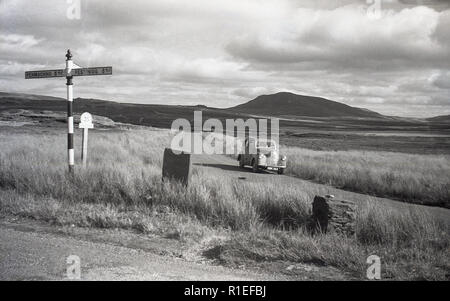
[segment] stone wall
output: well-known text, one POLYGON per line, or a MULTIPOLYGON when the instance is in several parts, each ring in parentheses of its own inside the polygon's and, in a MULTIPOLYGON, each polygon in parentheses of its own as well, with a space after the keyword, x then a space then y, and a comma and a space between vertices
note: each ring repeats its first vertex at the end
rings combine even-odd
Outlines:
POLYGON ((335 199, 331 196, 315 196, 312 206, 312 230, 315 232, 336 232, 347 236, 351 236, 355 234, 355 211, 356 207, 354 203, 350 201, 335 199))

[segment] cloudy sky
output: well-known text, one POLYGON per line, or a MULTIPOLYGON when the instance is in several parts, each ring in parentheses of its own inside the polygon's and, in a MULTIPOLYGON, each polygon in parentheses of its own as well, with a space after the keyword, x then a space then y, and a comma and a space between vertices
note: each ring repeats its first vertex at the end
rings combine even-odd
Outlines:
POLYGON ((389 115, 425 117, 450 113, 450 0, 235 0, 81 0, 80 19, 76 19, 76 0, 0 0, 0 91, 35 93, 65 97, 65 82, 62 78, 29 80, 24 80, 24 70, 63 68, 67 47, 72 50, 75 63, 83 67, 112 65, 114 76, 75 77, 74 97, 92 97, 124 102, 174 104, 204 104, 209 106, 228 107, 245 102, 259 95, 283 91, 324 97, 351 105, 370 109, 389 115))

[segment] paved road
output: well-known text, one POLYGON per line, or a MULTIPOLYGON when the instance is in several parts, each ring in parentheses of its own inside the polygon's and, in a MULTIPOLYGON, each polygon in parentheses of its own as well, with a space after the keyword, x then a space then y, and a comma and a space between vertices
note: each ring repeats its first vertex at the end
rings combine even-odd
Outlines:
POLYGON ((220 177, 227 177, 242 181, 264 183, 281 187, 308 187, 308 191, 312 189, 323 195, 328 194, 336 195, 335 197, 353 201, 357 204, 361 204, 366 201, 374 202, 385 205, 387 208, 401 211, 418 209, 420 211, 429 213, 436 219, 445 222, 450 226, 450 209, 411 204, 384 198, 373 197, 362 194, 341 190, 327 185, 319 184, 286 175, 279 175, 275 172, 269 172, 263 171, 259 173, 253 173, 250 167, 243 169, 238 166, 238 161, 230 157, 219 155, 194 155, 192 160, 194 167, 201 168, 207 172, 220 177))
POLYGON ((66 261, 69 255, 76 255, 80 258, 81 274, 81 280, 235 280, 282 280, 286 277, 248 271, 235 270, 222 267, 196 263, 168 256, 163 256, 139 249, 120 246, 111 243, 97 242, 68 235, 62 235, 54 232, 38 231, 39 225, 30 225, 26 226, 0 221, 0 280, 67 280, 67 270, 69 266, 66 261))

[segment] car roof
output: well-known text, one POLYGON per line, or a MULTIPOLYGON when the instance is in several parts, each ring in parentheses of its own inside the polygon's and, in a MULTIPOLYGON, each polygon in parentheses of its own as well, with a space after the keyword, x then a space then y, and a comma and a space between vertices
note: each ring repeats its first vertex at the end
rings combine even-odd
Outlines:
POLYGON ((250 141, 265 142, 271 142, 275 144, 275 140, 271 139, 267 139, 252 137, 248 137, 250 138, 246 138, 250 141))

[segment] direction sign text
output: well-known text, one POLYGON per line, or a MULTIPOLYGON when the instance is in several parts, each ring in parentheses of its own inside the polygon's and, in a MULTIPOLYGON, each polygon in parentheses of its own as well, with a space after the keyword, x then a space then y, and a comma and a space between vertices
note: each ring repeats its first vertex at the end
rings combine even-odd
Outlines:
MULTIPOLYGON (((80 68, 76 68, 72 69, 69 75, 74 76, 82 76, 105 75, 112 75, 112 69, 111 65, 106 67, 100 67, 80 68)), ((25 79, 41 78, 62 77, 67 76, 65 69, 58 69, 56 70, 47 70, 29 71, 25 72, 25 79)))

